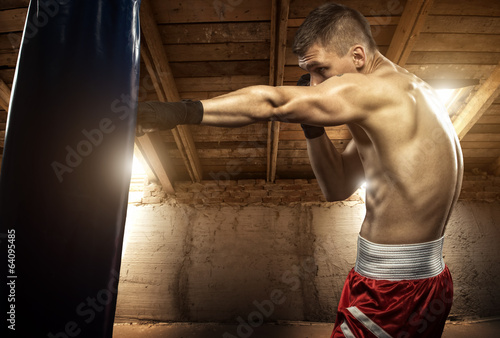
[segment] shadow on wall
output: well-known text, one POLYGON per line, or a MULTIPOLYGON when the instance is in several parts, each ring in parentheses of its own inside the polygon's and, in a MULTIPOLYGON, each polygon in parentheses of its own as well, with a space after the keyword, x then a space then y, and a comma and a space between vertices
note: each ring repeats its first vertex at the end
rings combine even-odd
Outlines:
MULTIPOLYGON (((257 323, 280 320, 299 321, 334 322, 337 305, 345 278, 355 261, 357 236, 365 213, 363 204, 346 205, 333 203, 329 206, 298 205, 292 206, 225 206, 195 207, 183 205, 130 206, 126 228, 126 245, 121 268, 116 321, 121 322, 137 320, 246 323, 257 323)), ((497 248, 500 237, 500 203, 459 202, 448 226, 444 249, 445 259, 454 277, 455 297, 450 318, 467 319, 500 315, 500 256, 497 248)))

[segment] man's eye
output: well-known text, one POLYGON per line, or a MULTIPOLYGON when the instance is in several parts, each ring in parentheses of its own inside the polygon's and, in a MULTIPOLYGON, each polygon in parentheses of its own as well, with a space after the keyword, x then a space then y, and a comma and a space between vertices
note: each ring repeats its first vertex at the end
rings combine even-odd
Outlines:
POLYGON ((327 68, 325 67, 319 67, 317 70, 318 73, 320 74, 324 74, 326 72, 327 68))

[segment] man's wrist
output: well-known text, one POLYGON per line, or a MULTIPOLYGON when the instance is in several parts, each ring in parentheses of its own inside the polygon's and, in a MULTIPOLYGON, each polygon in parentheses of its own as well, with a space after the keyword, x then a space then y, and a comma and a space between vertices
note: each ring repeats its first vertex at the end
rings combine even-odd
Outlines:
POLYGON ((185 119, 179 124, 200 124, 203 118, 203 115, 204 111, 202 102, 198 100, 199 101, 186 100, 182 100, 181 103, 185 105, 186 113, 185 119))

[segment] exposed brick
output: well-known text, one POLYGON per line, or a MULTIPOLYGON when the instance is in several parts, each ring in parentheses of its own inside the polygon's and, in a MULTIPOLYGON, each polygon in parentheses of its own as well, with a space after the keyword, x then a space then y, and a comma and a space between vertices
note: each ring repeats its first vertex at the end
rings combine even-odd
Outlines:
POLYGON ((175 201, 180 204, 191 204, 193 203, 193 199, 191 198, 176 198, 175 201))
POLYGON ((294 179, 293 182, 295 184, 303 185, 305 184, 309 184, 308 180, 306 179, 294 179))
POLYGON ((293 180, 289 179, 276 179, 275 182, 275 184, 282 185, 288 185, 293 183, 293 180))
POLYGON ((304 186, 303 185, 295 184, 291 184, 289 185, 283 186, 283 190, 297 190, 299 191, 304 189, 304 186))
POLYGON ((500 195, 500 186, 487 186, 486 188, 485 186, 485 191, 488 192, 492 192, 499 193, 500 195))
POLYGON ((494 192, 479 192, 478 194, 477 192, 477 197, 479 200, 492 201, 496 200, 500 198, 499 194, 494 192))
POLYGON ((184 189, 186 190, 190 188, 192 184, 192 182, 184 181, 180 181, 182 182, 175 182, 174 185, 174 189, 184 189))
POLYGON ((462 191, 459 196, 459 199, 462 200, 475 200, 476 198, 476 193, 474 192, 470 192, 462 191))
POLYGON ((215 198, 210 197, 206 198, 202 198, 203 204, 219 204, 223 202, 224 201, 220 198, 215 198))
POLYGON ((199 183, 191 183, 193 184, 189 187, 189 191, 194 192, 200 192, 205 190, 205 186, 203 184, 199 183))
POLYGON ((267 197, 269 193, 267 190, 251 190, 250 192, 249 190, 250 196, 259 197, 267 197))
POLYGON ((488 178, 488 176, 484 175, 465 175, 464 177, 464 181, 480 181, 487 180, 488 178))
POLYGON ((251 196, 246 199, 247 204, 248 203, 262 203, 263 199, 262 197, 255 196, 251 196))
POLYGON ((299 202, 301 201, 301 197, 299 196, 286 196, 282 198, 282 202, 286 204, 295 202, 299 202))
POLYGON ((267 183, 264 185, 264 189, 267 190, 271 191, 274 190, 281 190, 283 189, 283 185, 279 185, 274 183, 267 183))
POLYGON ((268 196, 270 197, 263 197, 262 200, 263 203, 277 204, 281 203, 281 197, 272 197, 268 196))
POLYGON ((146 186, 145 185, 143 191, 159 191, 161 190, 161 186, 160 186, 156 184, 152 183, 146 186))
POLYGON ((146 198, 142 198, 142 203, 147 204, 157 204, 162 202, 162 199, 159 197, 144 197, 146 198))
POLYGON ((304 194, 300 191, 288 190, 276 190, 274 191, 270 191, 269 194, 270 197, 285 197, 292 196, 294 197, 303 195, 304 194))
POLYGON ((237 181, 237 184, 243 186, 255 186, 256 182, 255 179, 242 179, 237 181))
POLYGON ((194 193, 188 192, 179 192, 174 195, 175 199, 192 199, 194 197, 194 193))
POLYGON ((224 198, 223 201, 225 203, 243 203, 245 201, 244 198, 226 197, 228 198, 224 198))
POLYGON ((301 196, 301 201, 304 202, 319 202, 321 201, 319 197, 320 196, 309 196, 305 195, 307 196, 301 196))
POLYGON ((264 186, 266 184, 266 180, 262 179, 258 179, 254 180, 256 181, 255 185, 258 186, 264 186))
POLYGON ((245 199, 249 197, 250 195, 250 193, 246 192, 233 192, 235 193, 231 194, 231 197, 237 198, 241 198, 245 199))
POLYGON ((233 180, 229 180, 228 179, 224 180, 216 180, 219 186, 223 186, 225 187, 230 186, 237 185, 237 181, 233 180))
POLYGON ((152 196, 161 198, 165 198, 167 195, 166 193, 162 191, 157 191, 159 192, 154 192, 153 191, 152 196))
POLYGON ((233 186, 227 186, 225 189, 225 191, 229 192, 236 191, 245 191, 245 187, 240 185, 235 185, 233 186))

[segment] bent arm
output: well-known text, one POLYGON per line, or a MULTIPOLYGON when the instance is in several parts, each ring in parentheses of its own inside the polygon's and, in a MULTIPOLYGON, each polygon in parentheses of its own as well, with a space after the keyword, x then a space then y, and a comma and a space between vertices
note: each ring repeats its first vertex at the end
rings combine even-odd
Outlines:
POLYGON ((361 185, 365 178, 362 164, 354 141, 350 141, 343 153, 339 153, 326 134, 313 139, 307 139, 307 146, 310 162, 319 185, 328 202, 344 200, 351 196, 361 185))

